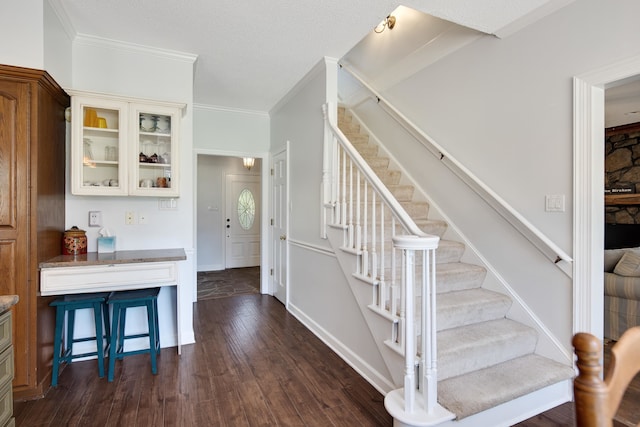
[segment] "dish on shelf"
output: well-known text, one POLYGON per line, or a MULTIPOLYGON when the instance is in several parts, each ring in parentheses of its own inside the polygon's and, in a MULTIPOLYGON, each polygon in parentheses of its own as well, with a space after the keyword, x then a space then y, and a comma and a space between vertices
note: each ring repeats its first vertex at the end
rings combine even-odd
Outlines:
POLYGON ((139 125, 140 131, 145 132, 155 132, 157 128, 156 128, 158 117, 150 114, 141 113, 139 119, 139 125))

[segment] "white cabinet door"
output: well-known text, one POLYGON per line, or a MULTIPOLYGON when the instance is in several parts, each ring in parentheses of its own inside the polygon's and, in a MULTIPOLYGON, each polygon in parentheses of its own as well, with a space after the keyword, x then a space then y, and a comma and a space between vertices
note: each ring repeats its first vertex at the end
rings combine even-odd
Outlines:
POLYGON ((71 151, 72 183, 72 193, 79 195, 108 195, 117 196, 126 195, 128 191, 127 179, 128 175, 127 161, 129 155, 126 148, 126 138, 128 114, 128 103, 114 100, 99 100, 90 97, 78 96, 72 98, 72 140, 71 151))
POLYGON ((166 197, 177 197, 179 180, 177 143, 179 132, 179 110, 174 108, 141 104, 131 104, 130 109, 131 132, 130 141, 131 141, 129 158, 132 159, 129 191, 131 195, 166 197))

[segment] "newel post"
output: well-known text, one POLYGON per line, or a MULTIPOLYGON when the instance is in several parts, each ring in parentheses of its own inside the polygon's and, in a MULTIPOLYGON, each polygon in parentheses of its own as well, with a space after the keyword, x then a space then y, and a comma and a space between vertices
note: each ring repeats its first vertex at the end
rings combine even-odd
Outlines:
POLYGON ((454 419, 455 415, 444 408, 437 403, 436 333, 436 314, 435 251, 438 247, 439 237, 424 234, 420 235, 406 235, 393 237, 394 248, 403 251, 403 276, 405 316, 401 321, 405 326, 405 373, 404 388, 389 392, 385 397, 385 407, 394 419, 394 427, 414 427, 434 426, 446 421, 454 419), (417 336, 414 330, 414 298, 416 288, 417 268, 422 268, 421 287, 420 321, 422 338, 420 352, 420 376, 419 381, 420 397, 416 397, 417 385, 415 375, 415 361, 417 354, 417 336), (422 264, 418 263, 422 255, 422 264))

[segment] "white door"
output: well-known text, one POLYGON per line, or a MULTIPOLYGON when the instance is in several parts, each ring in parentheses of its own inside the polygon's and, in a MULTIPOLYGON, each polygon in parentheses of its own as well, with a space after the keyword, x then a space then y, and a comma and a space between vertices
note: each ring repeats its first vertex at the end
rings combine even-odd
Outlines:
POLYGON ((226 233, 225 268, 251 267, 260 265, 260 177, 251 175, 226 175, 226 212, 225 227, 226 233))
POLYGON ((288 250, 287 240, 288 212, 288 208, 287 156, 287 152, 283 151, 275 156, 273 161, 272 174, 272 222, 273 224, 271 236, 272 257, 273 257, 271 277, 271 288, 275 297, 286 305, 287 303, 287 272, 288 250))

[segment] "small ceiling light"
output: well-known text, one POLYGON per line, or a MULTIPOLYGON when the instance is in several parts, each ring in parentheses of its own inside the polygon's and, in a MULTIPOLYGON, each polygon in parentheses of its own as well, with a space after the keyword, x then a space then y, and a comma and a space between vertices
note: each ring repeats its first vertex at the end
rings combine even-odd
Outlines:
POLYGON ((251 157, 244 157, 243 160, 243 166, 249 170, 254 166, 255 162, 255 158, 251 157))
POLYGON ((386 28, 393 29, 396 23, 396 18, 392 15, 388 15, 380 24, 374 28, 374 32, 378 33, 382 33, 385 29, 386 28))

